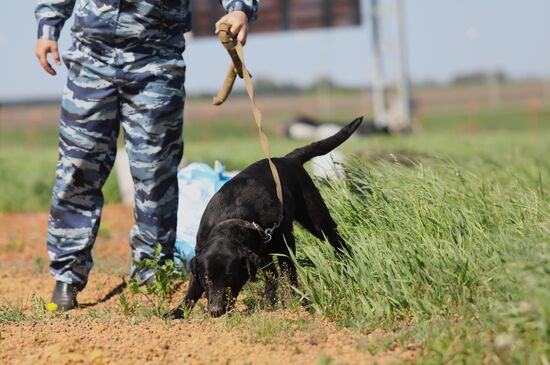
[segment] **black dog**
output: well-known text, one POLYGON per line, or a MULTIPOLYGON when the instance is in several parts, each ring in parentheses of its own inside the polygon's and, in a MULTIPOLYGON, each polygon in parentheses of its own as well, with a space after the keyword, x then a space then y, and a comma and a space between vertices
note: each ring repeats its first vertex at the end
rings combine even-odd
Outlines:
POLYGON ((283 217, 278 228, 276 222, 281 208, 275 192, 275 184, 266 159, 252 164, 229 181, 211 199, 202 217, 197 236, 196 255, 190 262, 191 275, 188 289, 184 301, 190 309, 205 292, 208 299, 208 311, 213 316, 221 316, 230 307, 247 280, 255 280, 258 267, 262 267, 266 274, 265 297, 273 303, 275 298, 277 272, 273 260, 273 254, 280 254, 278 260, 281 271, 289 276, 291 284, 296 285, 296 269, 290 258, 288 248, 295 251, 295 241, 292 231, 294 219, 321 240, 326 237, 333 247, 339 250, 346 250, 345 243, 338 233, 337 228, 318 190, 302 165, 313 157, 323 155, 328 153, 349 138, 362 122, 362 118, 358 118, 331 137, 295 150, 283 157, 273 159, 280 176, 284 200, 283 217), (269 228, 274 228, 273 232, 265 230, 269 228))

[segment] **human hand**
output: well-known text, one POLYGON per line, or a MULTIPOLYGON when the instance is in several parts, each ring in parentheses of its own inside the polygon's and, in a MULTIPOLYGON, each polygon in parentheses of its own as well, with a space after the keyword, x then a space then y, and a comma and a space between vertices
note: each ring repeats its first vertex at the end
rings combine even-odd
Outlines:
POLYGON ((61 65, 61 62, 58 50, 58 44, 56 41, 45 39, 38 39, 36 43, 35 54, 44 70, 50 74, 50 75, 55 76, 56 72, 52 67, 49 62, 47 58, 48 54, 51 53, 53 57, 54 62, 59 66, 61 65))
POLYGON ((215 25, 216 27, 215 34, 219 34, 219 24, 224 23, 230 25, 230 33, 231 37, 235 39, 244 45, 246 44, 246 42, 248 31, 248 17, 245 12, 241 11, 234 11, 228 14, 227 14, 221 18, 215 25))

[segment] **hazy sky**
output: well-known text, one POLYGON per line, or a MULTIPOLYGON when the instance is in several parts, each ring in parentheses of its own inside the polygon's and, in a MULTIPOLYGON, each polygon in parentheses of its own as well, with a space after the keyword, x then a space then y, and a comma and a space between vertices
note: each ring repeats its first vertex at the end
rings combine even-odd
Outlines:
MULTIPOLYGON (((550 0, 405 0, 405 9, 408 55, 412 79, 418 81, 431 79, 445 80, 458 72, 477 70, 502 69, 514 77, 550 77, 550 0)), ((263 75, 278 80, 306 84, 325 74, 340 83, 350 85, 366 85, 371 81, 370 40, 367 22, 362 27, 332 30, 309 31, 251 35, 246 50, 248 67, 254 75, 263 75)), ((1 1, 0 6, 0 100, 59 96, 62 91, 66 74, 63 68, 55 78, 44 73, 34 57, 36 26, 34 15, 35 0, 1 1)), ((188 66, 186 87, 189 93, 215 90, 221 85, 229 61, 222 47, 212 38, 191 41, 184 55, 188 66)), ((70 19, 63 32, 61 48, 66 49, 70 43, 70 19)), ((391 50, 391 32, 387 31, 387 61, 390 65, 397 55, 391 50)))

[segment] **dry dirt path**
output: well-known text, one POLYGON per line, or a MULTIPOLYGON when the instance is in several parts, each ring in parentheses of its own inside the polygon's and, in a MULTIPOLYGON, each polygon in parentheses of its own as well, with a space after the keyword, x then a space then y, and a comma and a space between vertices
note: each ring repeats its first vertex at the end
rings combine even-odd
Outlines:
POLYGON ((0 305, 0 364, 243 364, 328 364, 335 363, 359 364, 407 362, 415 358, 415 352, 401 350, 395 346, 374 350, 370 342, 378 333, 367 334, 337 327, 335 324, 301 310, 281 310, 250 313, 239 312, 232 316, 212 319, 203 313, 194 313, 189 321, 164 321, 157 318, 141 318, 123 315, 119 301, 121 292, 131 296, 127 288, 122 288, 129 263, 129 249, 127 239, 132 217, 131 210, 122 206, 108 206, 105 210, 99 237, 94 250, 96 265, 87 287, 79 296, 81 308, 59 316, 47 313, 41 317, 7 321, 1 308, 21 309, 28 317, 32 313, 33 297, 48 299, 54 284, 47 271, 47 255, 45 244, 47 213, 12 214, 0 212, 0 305))

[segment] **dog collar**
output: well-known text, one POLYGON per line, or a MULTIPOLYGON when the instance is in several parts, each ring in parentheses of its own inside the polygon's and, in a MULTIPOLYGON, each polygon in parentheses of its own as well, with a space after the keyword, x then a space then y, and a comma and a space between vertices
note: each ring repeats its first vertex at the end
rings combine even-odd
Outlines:
POLYGON ((264 243, 268 243, 272 240, 275 230, 280 227, 280 223, 276 222, 272 225, 274 226, 264 229, 258 223, 254 222, 247 221, 239 218, 231 218, 233 219, 228 219, 221 222, 217 225, 232 223, 236 223, 249 229, 257 231, 264 243))
POLYGON ((254 227, 260 234, 265 243, 269 243, 272 239, 272 238, 274 231, 281 225, 277 222, 275 222, 273 226, 269 228, 264 229, 258 224, 254 222, 251 222, 254 227))

